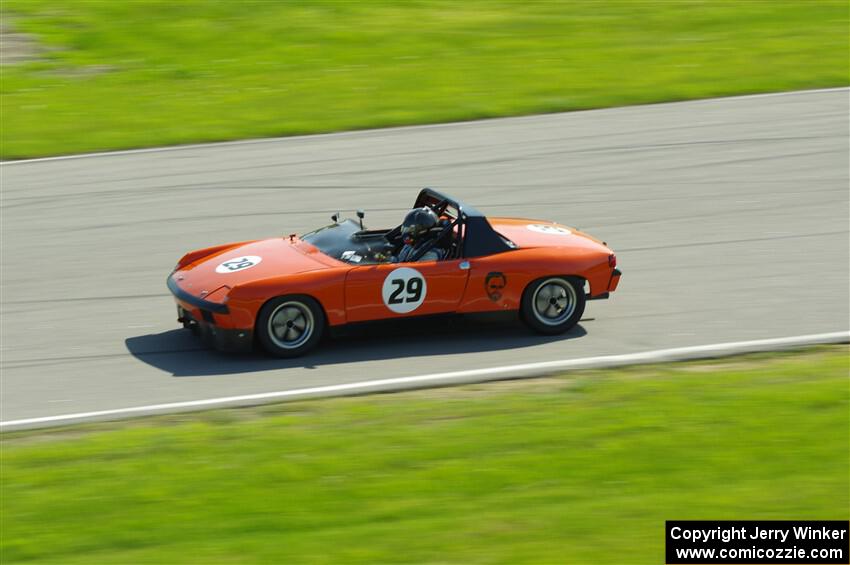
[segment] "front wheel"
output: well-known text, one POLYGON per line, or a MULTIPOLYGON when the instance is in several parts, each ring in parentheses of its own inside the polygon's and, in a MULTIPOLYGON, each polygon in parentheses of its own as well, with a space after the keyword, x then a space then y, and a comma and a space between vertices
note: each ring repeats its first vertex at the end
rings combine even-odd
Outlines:
POLYGON ((276 298, 266 303, 262 308, 257 319, 256 330, 257 337, 266 351, 274 356, 288 358, 303 355, 315 346, 320 340, 326 324, 323 310, 317 301, 307 296, 290 296, 276 298))
POLYGON ((576 279, 567 277, 550 277, 535 281, 528 286, 523 295, 520 311, 523 321, 535 331, 542 334, 551 335, 564 333, 576 325, 583 314, 586 300, 582 282, 576 279))

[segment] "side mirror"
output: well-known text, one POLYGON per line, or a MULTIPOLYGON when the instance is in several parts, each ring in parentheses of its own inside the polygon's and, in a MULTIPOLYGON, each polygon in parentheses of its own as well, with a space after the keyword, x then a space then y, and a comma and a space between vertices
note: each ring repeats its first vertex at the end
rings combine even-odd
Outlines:
POLYGON ((365 216, 365 212, 362 210, 358 209, 356 212, 357 217, 359 218, 360 228, 362 230, 364 229, 363 220, 365 216))
POLYGON ((331 218, 334 223, 338 223, 340 215, 340 214, 341 213, 337 212, 331 216, 331 218))

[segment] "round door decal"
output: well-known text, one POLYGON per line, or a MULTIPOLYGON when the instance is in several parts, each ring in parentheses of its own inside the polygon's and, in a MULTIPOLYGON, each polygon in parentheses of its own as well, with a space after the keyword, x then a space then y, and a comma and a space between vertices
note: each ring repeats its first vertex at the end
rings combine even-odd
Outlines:
POLYGON ((262 258, 258 256, 242 256, 228 259, 228 260, 218 265, 215 270, 218 273, 230 273, 247 269, 259 264, 262 260, 262 258))
POLYGON ((552 235, 571 235, 571 230, 558 226, 554 225, 542 224, 531 224, 526 227, 530 230, 541 233, 552 235))
POLYGON ((411 312, 418 308, 424 301, 427 291, 427 285, 424 277, 417 269, 403 267, 395 269, 388 274, 383 283, 382 294, 384 304, 393 312, 402 314, 411 312))

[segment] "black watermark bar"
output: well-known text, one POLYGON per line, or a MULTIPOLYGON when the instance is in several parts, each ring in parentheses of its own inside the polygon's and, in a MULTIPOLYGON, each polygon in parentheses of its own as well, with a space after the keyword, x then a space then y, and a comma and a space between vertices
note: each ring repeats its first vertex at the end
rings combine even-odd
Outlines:
POLYGON ((847 521, 666 521, 666 561, 667 565, 686 564, 690 565, 707 564, 816 564, 821 565, 850 563, 850 533, 847 521))

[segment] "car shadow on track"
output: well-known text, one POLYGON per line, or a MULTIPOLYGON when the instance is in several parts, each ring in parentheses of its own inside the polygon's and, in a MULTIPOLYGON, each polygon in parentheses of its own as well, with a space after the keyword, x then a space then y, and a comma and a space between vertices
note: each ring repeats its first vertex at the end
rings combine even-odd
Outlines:
POLYGON ((191 377, 224 375, 293 368, 313 369, 324 366, 414 357, 452 355, 525 348, 553 342, 580 338, 587 334, 580 324, 565 334, 556 336, 544 336, 533 334, 515 319, 480 319, 473 317, 457 317, 420 320, 404 320, 359 326, 335 337, 325 337, 316 349, 302 357, 293 359, 278 359, 266 355, 256 346, 254 353, 221 353, 205 347, 189 330, 180 329, 128 338, 124 341, 128 351, 140 361, 179 377, 191 377))

